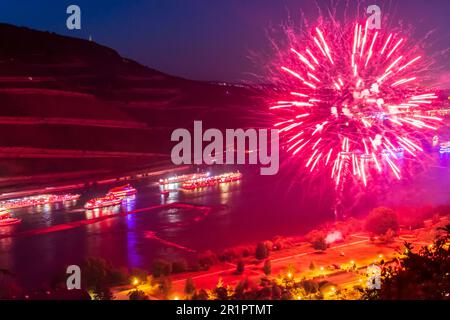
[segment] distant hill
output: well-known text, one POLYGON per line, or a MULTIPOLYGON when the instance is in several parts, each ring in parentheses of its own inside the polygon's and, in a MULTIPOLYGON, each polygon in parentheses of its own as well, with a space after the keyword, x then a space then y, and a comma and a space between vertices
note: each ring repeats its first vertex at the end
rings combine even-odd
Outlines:
POLYGON ((116 51, 92 42, 0 23, 0 163, 1 183, 8 184, 8 178, 47 173, 124 169, 168 162, 171 143, 170 136, 173 129, 180 127, 192 128, 193 120, 203 120, 206 126, 224 128, 244 127, 255 124, 252 113, 247 110, 258 107, 258 101, 249 88, 193 81, 167 75, 120 56, 116 51))

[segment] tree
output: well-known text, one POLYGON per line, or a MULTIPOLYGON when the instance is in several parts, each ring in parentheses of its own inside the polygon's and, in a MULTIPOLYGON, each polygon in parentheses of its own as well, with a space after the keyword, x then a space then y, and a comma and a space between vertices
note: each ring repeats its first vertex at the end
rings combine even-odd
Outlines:
POLYGON ((449 300, 448 295, 450 291, 450 283, 449 279, 450 269, 450 224, 440 230, 441 233, 431 246, 422 247, 418 252, 414 252, 411 244, 406 243, 403 257, 399 259, 398 264, 395 265, 383 266, 381 273, 381 289, 365 289, 363 298, 368 299, 397 300, 449 300))
POLYGON ((105 300, 113 299, 113 297, 109 287, 119 285, 126 283, 128 279, 127 275, 123 274, 120 270, 113 268, 111 264, 104 259, 100 258, 86 258, 82 264, 83 276, 82 278, 83 282, 83 287, 93 292, 94 299, 105 300))
POLYGON ((241 260, 240 259, 237 263, 236 268, 236 274, 240 275, 243 274, 245 267, 245 265, 243 261, 241 260))
POLYGON ((268 276, 271 274, 271 262, 270 260, 266 260, 264 263, 263 270, 265 275, 268 276))
POLYGON ((184 290, 185 294, 189 296, 193 295, 195 293, 196 289, 195 283, 191 277, 187 278, 189 279, 186 279, 184 290))
POLYGON ((280 287, 276 284, 273 284, 272 289, 272 300, 280 300, 282 296, 282 291, 280 287))
POLYGON ((243 279, 237 284, 234 290, 234 299, 240 300, 244 299, 244 295, 246 290, 248 290, 249 286, 249 282, 248 279, 243 279))
POLYGON ((310 243, 315 250, 325 251, 327 249, 328 245, 326 242, 326 237, 324 232, 316 230, 314 230, 309 233, 308 232, 307 238, 310 243))
POLYGON ((380 207, 372 210, 369 214, 367 218, 366 217, 365 229, 371 233, 377 235, 384 235, 390 229, 396 232, 398 229, 398 221, 396 213, 391 209, 384 207, 380 207))
POLYGON ((318 237, 312 241, 312 245, 315 250, 324 251, 328 248, 328 246, 324 237, 318 237))
POLYGON ((145 294, 145 292, 141 290, 135 289, 137 290, 130 291, 128 294, 130 300, 149 300, 149 298, 147 294, 145 294))
POLYGON ((208 250, 199 255, 198 260, 199 265, 203 268, 209 269, 208 268, 216 263, 217 263, 218 259, 217 257, 212 251, 208 250))
POLYGON ((266 246, 263 242, 259 242, 261 243, 258 243, 256 248, 255 255, 256 259, 261 260, 265 259, 267 258, 269 254, 268 250, 266 246))
POLYGON ((114 298, 114 297, 111 290, 108 286, 104 285, 100 285, 100 286, 94 288, 93 293, 93 299, 96 300, 113 300, 114 298))
POLYGON ((152 272, 152 273, 154 277, 167 276, 171 274, 172 270, 172 264, 168 261, 164 259, 155 259, 153 263, 152 272))
POLYGON ((188 268, 187 263, 185 259, 179 259, 172 262, 172 273, 180 273, 185 272, 188 268))
POLYGON ((169 296, 169 295, 171 292, 172 288, 172 284, 170 279, 164 276, 161 276, 158 280, 157 285, 158 283, 158 290, 161 295, 165 297, 169 296))
POLYGON ((384 235, 379 236, 379 240, 386 243, 392 242, 395 238, 396 234, 396 232, 391 229, 388 229, 384 235))
POLYGON ((311 261, 309 265, 309 270, 314 271, 315 269, 315 265, 313 261, 311 261))
POLYGON ((193 295, 192 299, 195 300, 208 300, 209 296, 206 290, 202 289, 200 290, 196 293, 193 295))

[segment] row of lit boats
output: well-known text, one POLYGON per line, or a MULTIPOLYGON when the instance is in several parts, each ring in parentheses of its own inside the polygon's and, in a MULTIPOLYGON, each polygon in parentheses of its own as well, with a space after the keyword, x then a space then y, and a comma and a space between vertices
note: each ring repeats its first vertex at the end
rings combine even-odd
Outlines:
MULTIPOLYGON (((71 194, 59 195, 45 194, 42 195, 3 201, 0 202, 0 226, 6 226, 20 223, 22 219, 14 218, 8 210, 33 206, 37 206, 79 200, 80 194, 71 194)), ((163 186, 171 184, 181 184, 181 189, 191 190, 239 180, 242 178, 242 174, 238 172, 234 172, 210 177, 209 173, 203 173, 189 174, 171 177, 166 179, 160 179, 159 183, 163 186)), ((120 205, 126 198, 133 196, 137 193, 137 190, 129 184, 110 189, 105 196, 92 199, 85 203, 84 208, 89 210, 120 205)), ((162 193, 168 193, 168 190, 163 190, 162 193)))
POLYGON ((78 194, 66 194, 62 195, 46 194, 34 196, 17 199, 12 199, 8 200, 0 201, 0 211, 29 207, 34 206, 44 205, 78 200, 81 196, 78 194))
POLYGON ((239 172, 235 172, 231 173, 228 173, 220 175, 202 178, 195 179, 184 182, 181 186, 182 189, 189 190, 193 190, 213 186, 218 185, 223 183, 227 183, 237 181, 242 179, 242 174, 239 172))

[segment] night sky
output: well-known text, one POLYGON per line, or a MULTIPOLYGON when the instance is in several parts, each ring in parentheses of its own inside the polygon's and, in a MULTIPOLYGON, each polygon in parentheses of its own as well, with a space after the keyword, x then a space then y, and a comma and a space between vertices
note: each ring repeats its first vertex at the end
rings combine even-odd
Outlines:
MULTIPOLYGON (((328 3, 337 1, 289 0, 99 0, 57 0, 0 0, 0 21, 13 24, 87 39, 91 34, 95 42, 114 48, 123 55, 155 69, 171 74, 199 80, 238 81, 247 80, 247 73, 258 72, 258 67, 247 58, 250 51, 267 51, 268 43, 266 32, 269 25, 276 26, 286 22, 290 14, 294 20, 300 18, 300 10, 304 11, 309 17, 314 18, 318 13, 316 6, 317 1, 324 7, 328 3), (82 9, 82 31, 69 31, 66 27, 66 7, 71 4, 78 4, 82 9)), ((364 3, 380 5, 381 9, 389 12, 391 19, 415 25, 418 39, 426 32, 433 29, 438 31, 435 49, 440 50, 450 48, 449 24, 450 0, 372 0, 364 3)), ((439 63, 445 66, 445 70, 450 70, 450 57, 448 53, 440 56, 439 63)), ((348 0, 356 14, 358 1, 348 0)), ((347 0, 340 0, 339 5, 344 7, 347 0)), ((359 9, 363 15, 365 5, 359 9)), ((443 72, 443 77, 448 78, 448 73, 443 72)))

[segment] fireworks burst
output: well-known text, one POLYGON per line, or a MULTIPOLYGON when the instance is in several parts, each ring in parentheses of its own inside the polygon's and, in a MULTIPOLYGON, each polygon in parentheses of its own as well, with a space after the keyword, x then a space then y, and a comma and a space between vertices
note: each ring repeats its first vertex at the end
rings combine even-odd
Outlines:
POLYGON ((286 142, 286 150, 294 156, 302 158, 308 172, 327 171, 338 186, 343 180, 343 176, 348 173, 366 186, 374 175, 387 171, 396 179, 401 179, 402 173, 399 164, 399 157, 415 158, 423 151, 421 140, 425 134, 435 131, 442 120, 433 113, 433 105, 438 97, 434 91, 419 85, 420 79, 419 64, 426 59, 407 46, 407 39, 398 34, 383 32, 379 30, 370 30, 368 22, 362 23, 356 22, 343 30, 327 30, 322 27, 315 27, 308 38, 302 39, 301 45, 290 48, 289 57, 279 68, 282 78, 288 84, 281 100, 273 102, 270 109, 276 111, 280 119, 275 125, 286 142))

